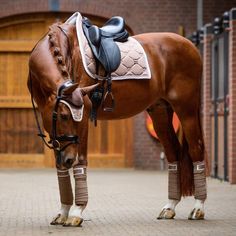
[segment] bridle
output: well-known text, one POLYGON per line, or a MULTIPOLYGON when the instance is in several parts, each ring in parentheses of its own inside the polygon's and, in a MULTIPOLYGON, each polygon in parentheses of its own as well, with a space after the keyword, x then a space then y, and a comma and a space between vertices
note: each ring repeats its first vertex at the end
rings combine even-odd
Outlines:
MULTIPOLYGON (((41 138, 43 142, 49 149, 53 149, 55 153, 56 157, 56 162, 57 164, 61 164, 62 158, 61 152, 63 151, 69 146, 73 144, 79 144, 78 136, 76 135, 64 135, 66 134, 59 136, 57 134, 57 130, 58 110, 59 104, 62 100, 67 102, 63 93, 66 88, 68 88, 74 84, 72 80, 68 80, 63 83, 59 88, 57 92, 56 101, 53 111, 52 116, 52 129, 49 141, 45 140, 46 136, 41 128, 36 109, 35 103, 33 99, 33 82, 31 77, 31 73, 29 73, 31 100, 33 108, 35 118, 38 130, 39 131, 38 136, 41 137, 41 138), (61 144, 61 142, 66 142, 68 143, 63 146, 61 144)), ((66 32, 62 27, 58 26, 59 30, 65 35, 69 43, 69 40, 68 36, 66 32)), ((71 53, 70 42, 69 44, 68 42, 69 52, 71 56, 72 51, 71 53)), ((37 44, 34 47, 31 52, 34 50, 37 44)), ((42 38, 46 37, 44 35, 42 38)))
POLYGON ((38 135, 43 141, 45 145, 49 148, 54 150, 56 156, 56 160, 57 164, 61 164, 62 158, 61 152, 63 151, 69 146, 73 144, 79 144, 78 136, 76 135, 64 135, 66 134, 59 136, 57 134, 57 130, 58 110, 59 104, 62 100, 66 101, 65 97, 63 93, 66 88, 68 88, 73 85, 73 81, 69 80, 63 83, 59 88, 57 94, 56 101, 52 114, 52 129, 49 141, 45 140, 46 136, 43 131, 40 125, 38 117, 36 110, 36 107, 33 98, 33 82, 30 73, 29 77, 30 75, 29 81, 30 79, 31 100, 33 108, 35 118, 37 126, 39 132, 38 135), (63 146, 61 144, 61 142, 66 142, 68 143, 63 146))
POLYGON ((73 82, 70 80, 68 80, 59 87, 56 99, 56 104, 55 104, 52 116, 52 132, 51 140, 48 142, 52 144, 53 148, 56 153, 57 159, 60 159, 60 163, 61 161, 61 152, 63 151, 69 146, 73 144, 79 144, 78 137, 77 135, 64 135, 66 134, 59 136, 57 134, 57 130, 58 110, 59 104, 62 100, 66 101, 64 96, 63 95, 63 90, 73 85, 73 82), (66 145, 62 146, 61 146, 60 142, 68 142, 66 145))

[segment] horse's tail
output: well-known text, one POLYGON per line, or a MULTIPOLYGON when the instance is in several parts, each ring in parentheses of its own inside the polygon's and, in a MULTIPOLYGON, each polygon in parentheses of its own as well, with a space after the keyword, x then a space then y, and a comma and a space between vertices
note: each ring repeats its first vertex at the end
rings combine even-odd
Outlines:
POLYGON ((193 195, 194 191, 193 171, 193 164, 190 156, 188 150, 188 144, 184 134, 183 135, 182 142, 182 146, 180 158, 180 183, 182 196, 189 196, 193 195))

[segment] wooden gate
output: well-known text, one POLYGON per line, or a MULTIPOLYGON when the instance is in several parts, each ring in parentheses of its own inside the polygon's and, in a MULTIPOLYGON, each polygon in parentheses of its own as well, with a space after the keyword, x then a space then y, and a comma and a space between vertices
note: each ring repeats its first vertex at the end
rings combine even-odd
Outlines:
POLYGON ((228 158, 227 141, 228 133, 227 129, 228 125, 228 80, 228 52, 229 54, 228 45, 228 31, 219 31, 219 28, 215 27, 215 32, 214 38, 212 42, 212 82, 211 86, 212 90, 212 101, 213 111, 211 119, 212 129, 212 140, 211 144, 212 150, 212 175, 217 178, 228 180, 228 158))
MULTIPOLYGON (((31 50, 35 44, 48 30, 48 26, 56 21, 65 19, 71 14, 53 13, 48 14, 37 14, 14 16, 10 18, 0 19, 0 167, 54 167, 54 161, 53 153, 44 146, 41 141, 36 135, 37 131, 29 95, 26 84, 28 73, 28 57, 31 50)), ((90 123, 89 142, 89 165, 93 167, 127 167, 132 165, 132 119, 126 120, 97 122, 99 127, 95 128, 90 123)), ((91 19, 98 24, 102 23, 102 19, 91 19)))

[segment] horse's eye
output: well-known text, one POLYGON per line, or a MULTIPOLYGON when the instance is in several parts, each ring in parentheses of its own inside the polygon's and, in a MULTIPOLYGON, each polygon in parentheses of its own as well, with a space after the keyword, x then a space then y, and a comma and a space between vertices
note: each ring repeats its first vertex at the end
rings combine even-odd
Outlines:
POLYGON ((68 121, 70 119, 70 115, 64 114, 60 114, 60 118, 63 120, 68 121))

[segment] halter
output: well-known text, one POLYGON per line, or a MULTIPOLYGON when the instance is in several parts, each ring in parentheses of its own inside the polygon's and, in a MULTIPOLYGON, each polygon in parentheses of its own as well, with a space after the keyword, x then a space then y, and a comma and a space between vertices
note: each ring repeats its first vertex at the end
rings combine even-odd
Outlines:
POLYGON ((58 90, 56 99, 56 103, 53 110, 52 117, 52 126, 51 137, 49 141, 46 141, 46 136, 42 130, 39 121, 35 105, 33 98, 33 92, 32 79, 30 74, 30 82, 31 96, 31 100, 36 121, 39 133, 38 136, 41 137, 44 143, 48 148, 53 149, 56 155, 56 160, 57 164, 61 164, 61 152, 63 151, 69 146, 73 144, 79 144, 78 137, 77 135, 64 135, 66 134, 59 136, 57 134, 57 128, 58 110, 59 104, 62 100, 66 101, 64 96, 63 95, 63 90, 73 85, 73 81, 69 80, 65 82, 60 86, 58 90), (61 147, 61 142, 69 142, 65 145, 61 147))

